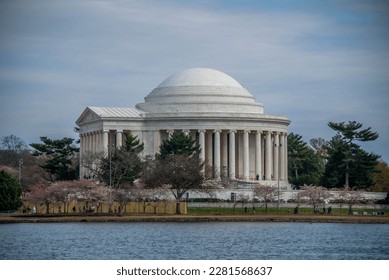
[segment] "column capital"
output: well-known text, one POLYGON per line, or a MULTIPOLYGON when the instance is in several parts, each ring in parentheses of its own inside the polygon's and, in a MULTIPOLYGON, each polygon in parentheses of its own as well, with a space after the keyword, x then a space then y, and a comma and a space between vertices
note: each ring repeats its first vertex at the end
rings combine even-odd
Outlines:
POLYGON ((204 129, 199 129, 198 132, 201 133, 205 133, 207 131, 204 129))
POLYGON ((108 133, 110 131, 108 129, 104 129, 103 132, 104 133, 108 133))
POLYGON ((221 133, 222 130, 218 129, 216 129, 212 132, 214 133, 219 132, 217 133, 221 133))
POLYGON ((189 129, 183 129, 182 131, 186 136, 189 135, 190 131, 189 129))
POLYGON ((237 133, 237 130, 235 130, 231 129, 230 131, 229 129, 229 133, 237 133))
POLYGON ((120 130, 116 130, 116 133, 123 133, 123 130, 119 129, 120 130))
POLYGON ((245 133, 251 133, 251 130, 248 130, 246 129, 242 131, 245 133))
POLYGON ((258 130, 257 129, 256 134, 258 134, 262 135, 263 131, 262 130, 258 130))

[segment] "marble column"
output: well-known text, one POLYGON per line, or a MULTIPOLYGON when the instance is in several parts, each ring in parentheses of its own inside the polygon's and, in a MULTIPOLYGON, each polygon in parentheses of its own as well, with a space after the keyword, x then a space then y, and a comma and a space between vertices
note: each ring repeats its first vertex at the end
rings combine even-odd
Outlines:
POLYGON ((88 135, 88 152, 92 154, 93 152, 93 148, 92 144, 93 138, 93 132, 89 132, 88 135))
POLYGON ((153 155, 156 155, 154 154, 159 153, 159 148, 161 144, 161 132, 159 130, 155 130, 157 131, 154 131, 154 142, 153 155))
POLYGON ((250 177, 249 179, 249 135, 250 131, 248 130, 244 130, 243 135, 243 178, 245 181, 249 181, 250 177))
POLYGON ((205 133, 205 140, 206 154, 205 158, 207 166, 212 170, 213 166, 213 145, 212 141, 213 135, 211 131, 205 133))
POLYGON ((280 145, 279 138, 280 134, 277 132, 275 132, 274 135, 274 154, 273 152, 274 158, 273 176, 273 180, 278 180, 280 174, 279 173, 279 153, 281 148, 280 145))
POLYGON ((255 161, 256 179, 262 180, 262 169, 261 165, 262 159, 262 155, 261 151, 262 149, 262 145, 261 141, 262 133, 261 131, 257 131, 256 136, 255 157, 255 161))
POLYGON ((116 148, 121 148, 122 146, 122 139, 123 131, 121 130, 117 130, 116 133, 116 148))
POLYGON ((83 155, 85 152, 85 134, 81 134, 80 132, 80 150, 82 153, 83 155))
POLYGON ((89 146, 88 137, 88 133, 85 133, 84 136, 84 152, 87 153, 89 152, 89 148, 88 144, 89 146))
POLYGON ((109 142, 108 143, 109 130, 103 130, 103 153, 104 157, 107 156, 108 156, 108 150, 109 152, 108 148, 109 142))
POLYGON ((214 133, 214 176, 216 180, 220 180, 220 165, 221 161, 220 142, 220 135, 221 131, 219 130, 215 130, 214 133))
MULTIPOLYGON (((89 136, 89 147, 90 155, 94 155, 91 157, 94 158, 95 154, 95 147, 94 143, 95 137, 95 132, 91 132, 89 136)), ((96 165, 96 164, 97 163, 93 162, 90 167, 93 169, 95 169, 96 165)), ((88 173, 89 178, 91 175, 92 177, 92 173, 90 169, 88 173)))
POLYGON ((96 144, 97 142, 97 131, 93 131, 92 134, 92 150, 93 154, 96 154, 97 150, 96 144))
POLYGON ((97 152, 100 153, 102 152, 102 135, 101 131, 97 131, 97 152))
POLYGON ((280 136, 280 154, 279 158, 280 162, 280 180, 284 181, 285 179, 285 148, 284 150, 285 143, 284 138, 285 140, 284 133, 281 133, 280 136))
POLYGON ((235 175, 235 135, 236 131, 234 130, 230 130, 229 135, 229 178, 233 180, 236 178, 235 175))
POLYGON ((185 129, 181 131, 183 132, 185 136, 188 136, 190 134, 190 130, 185 129))
POLYGON ((272 149, 271 132, 269 131, 267 131, 266 136, 265 155, 265 180, 271 180, 272 170, 272 164, 271 155, 272 149))
POLYGON ((84 153, 84 135, 80 133, 79 135, 80 139, 80 151, 79 160, 80 158, 79 167, 79 179, 83 179, 84 175, 83 159, 84 153))
POLYGON ((227 168, 228 164, 228 136, 226 131, 222 131, 221 136, 221 175, 224 179, 225 178, 228 176, 228 172, 227 168))
MULTIPOLYGON (((199 142, 200 152, 199 156, 201 164, 202 163, 204 163, 205 159, 205 130, 199 130, 199 142)), ((203 173, 205 169, 205 166, 203 166, 203 173)))

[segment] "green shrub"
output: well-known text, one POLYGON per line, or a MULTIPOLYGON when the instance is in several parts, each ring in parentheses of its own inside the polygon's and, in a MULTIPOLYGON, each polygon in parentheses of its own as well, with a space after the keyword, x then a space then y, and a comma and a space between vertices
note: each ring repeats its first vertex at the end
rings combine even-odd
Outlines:
POLYGON ((22 189, 19 183, 10 175, 4 171, 0 171, 0 211, 6 211, 15 210, 21 206, 22 206, 21 193, 22 195, 22 189))

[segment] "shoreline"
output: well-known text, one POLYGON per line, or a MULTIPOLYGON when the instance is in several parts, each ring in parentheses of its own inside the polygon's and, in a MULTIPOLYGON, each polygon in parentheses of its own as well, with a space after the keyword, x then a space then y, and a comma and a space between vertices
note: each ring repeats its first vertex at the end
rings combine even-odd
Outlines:
POLYGON ((8 215, 0 216, 0 224, 17 223, 62 223, 71 222, 75 223, 80 222, 125 222, 129 223, 134 222, 289 222, 312 223, 343 223, 366 224, 389 224, 389 216, 352 216, 330 215, 276 215, 272 214, 270 215, 121 215, 123 216, 117 215, 8 215))

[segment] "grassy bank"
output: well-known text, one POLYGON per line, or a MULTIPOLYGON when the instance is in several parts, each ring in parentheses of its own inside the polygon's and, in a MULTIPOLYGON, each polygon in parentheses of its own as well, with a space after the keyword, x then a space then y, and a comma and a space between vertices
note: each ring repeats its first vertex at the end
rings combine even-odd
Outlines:
MULTIPOLYGON (((254 215, 254 211, 253 207, 238 207, 234 208, 226 207, 188 207, 188 214, 195 215, 254 215)), ((263 207, 255 207, 255 215, 286 215, 294 213, 294 208, 280 208, 280 209, 272 207, 267 209, 267 210, 263 207)), ((362 215, 373 216, 374 213, 380 212, 380 213, 384 212, 384 216, 389 216, 389 208, 381 209, 363 209, 358 208, 352 210, 358 214, 356 215, 362 215)), ((332 208, 332 215, 348 216, 349 209, 343 208, 332 208)), ((298 215, 321 215, 313 213, 313 208, 312 207, 308 208, 298 208, 298 215)), ((324 210, 319 208, 321 212, 324 210)), ((324 215, 328 215, 327 213, 323 214, 324 215)))

